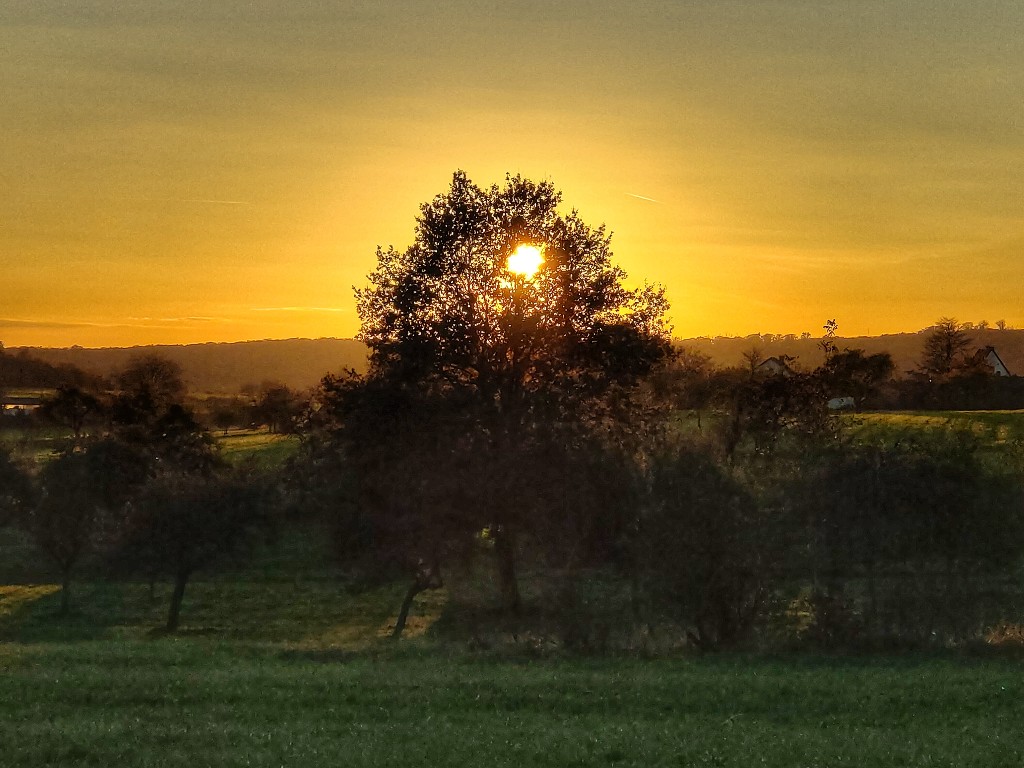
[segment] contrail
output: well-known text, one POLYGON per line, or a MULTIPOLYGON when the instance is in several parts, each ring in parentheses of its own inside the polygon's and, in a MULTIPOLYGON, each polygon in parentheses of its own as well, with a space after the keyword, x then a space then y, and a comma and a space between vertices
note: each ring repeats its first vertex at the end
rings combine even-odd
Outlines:
POLYGON ((660 204, 662 202, 655 199, 645 196, 632 193, 624 193, 628 196, 638 199, 654 203, 660 204))
POLYGON ((287 306, 280 307, 254 307, 250 311, 265 312, 346 312, 346 308, 328 307, 287 306))
POLYGON ((221 200, 211 199, 185 199, 181 201, 187 203, 210 204, 233 205, 250 205, 251 203, 247 201, 221 200))

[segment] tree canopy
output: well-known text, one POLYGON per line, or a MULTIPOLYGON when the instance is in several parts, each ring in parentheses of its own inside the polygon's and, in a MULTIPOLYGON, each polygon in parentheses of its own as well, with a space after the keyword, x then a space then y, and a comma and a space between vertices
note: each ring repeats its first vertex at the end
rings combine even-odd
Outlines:
MULTIPOLYGON (((591 471, 574 458, 574 447, 596 434, 593 428, 622 422, 625 394, 671 352, 666 300, 660 287, 626 288, 624 271, 613 263, 608 231, 586 225, 577 213, 560 214, 561 194, 550 184, 507 175, 504 185, 480 188, 456 171, 449 189, 421 207, 412 244, 406 250, 379 249, 368 287, 355 291, 361 324, 359 337, 370 348, 371 366, 367 377, 324 380, 322 410, 336 426, 330 440, 344 457, 359 498, 359 520, 346 520, 347 531, 371 530, 369 539, 397 546, 404 561, 436 576, 439 560, 485 529, 496 555, 504 605, 518 608, 515 559, 522 533, 538 541, 556 513, 569 520, 566 507, 574 497, 570 475, 591 471)), ((588 534, 596 543, 608 537, 594 530, 588 534)))
POLYGON ((378 267, 369 275, 371 286, 356 291, 361 327, 359 338, 370 347, 373 372, 474 389, 481 401, 506 409, 516 399, 539 393, 592 393, 645 372, 668 352, 667 303, 662 289, 651 286, 631 290, 624 287, 625 272, 613 263, 609 236, 604 227, 590 228, 575 211, 563 216, 557 210, 562 198, 550 182, 535 182, 508 175, 505 185, 482 190, 460 171, 455 173, 449 190, 421 207, 413 244, 405 250, 377 249, 378 267), (543 260, 535 275, 525 276, 510 272, 508 258, 524 244, 538 249, 543 260))
POLYGON ((966 333, 963 326, 954 318, 942 317, 936 323, 925 342, 921 367, 924 372, 939 375, 947 375, 963 362, 964 355, 973 341, 966 333))

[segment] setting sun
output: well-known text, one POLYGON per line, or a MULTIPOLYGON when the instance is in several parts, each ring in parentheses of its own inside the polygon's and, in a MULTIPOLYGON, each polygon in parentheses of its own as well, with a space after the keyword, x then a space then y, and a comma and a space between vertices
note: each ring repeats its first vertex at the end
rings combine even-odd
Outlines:
POLYGON ((540 267, 544 260, 541 250, 535 246, 529 245, 520 245, 516 249, 508 258, 507 267, 510 272, 521 275, 525 278, 529 279, 533 277, 540 267))

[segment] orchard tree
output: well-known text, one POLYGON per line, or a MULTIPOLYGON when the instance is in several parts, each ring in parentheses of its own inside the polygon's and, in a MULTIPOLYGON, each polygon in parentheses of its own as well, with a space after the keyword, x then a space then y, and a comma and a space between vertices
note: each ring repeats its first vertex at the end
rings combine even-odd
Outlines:
POLYGON ((298 422, 304 409, 304 404, 301 396, 283 384, 272 382, 264 382, 260 389, 259 396, 253 409, 253 414, 255 421, 267 425, 272 434, 283 434, 294 433, 298 422))
POLYGON ((120 390, 115 398, 111 411, 115 437, 133 446, 151 462, 155 471, 167 471, 209 473, 218 464, 214 441, 182 401, 186 392, 181 367, 173 361, 157 355, 134 357, 116 379, 120 390))
POLYGON ((117 375, 116 380, 119 392, 114 401, 112 413, 115 422, 128 425, 150 424, 163 416, 172 405, 180 404, 186 392, 181 365, 160 355, 148 354, 132 358, 124 370, 117 375))
POLYGON ((61 386, 54 395, 45 402, 42 409, 44 416, 66 426, 72 430, 76 442, 80 441, 83 429, 90 416, 100 414, 103 409, 102 404, 94 395, 75 386, 61 386))
POLYGON ((110 437, 88 444, 84 450, 68 451, 43 465, 36 479, 38 488, 33 503, 27 506, 21 518, 22 524, 42 551, 59 569, 62 584, 60 614, 66 615, 70 608, 70 588, 73 571, 85 556, 103 548, 118 525, 124 506, 150 473, 146 458, 131 446, 110 437))
POLYGON ((222 471, 205 475, 163 474, 149 481, 141 490, 135 503, 129 508, 123 528, 119 557, 130 568, 142 570, 149 574, 164 573, 174 581, 165 628, 170 633, 178 628, 181 607, 187 584, 195 572, 234 552, 248 543, 256 529, 266 518, 270 491, 266 481, 243 471, 222 471))
POLYGON ((4 526, 10 518, 17 518, 23 506, 28 503, 31 497, 31 482, 28 474, 12 457, 6 447, 0 447, 0 527, 4 526))
POLYGON ((411 247, 379 249, 369 286, 355 292, 362 326, 358 337, 370 347, 370 378, 456 400, 471 423, 473 460, 501 469, 500 479, 492 478, 485 516, 495 543, 504 603, 511 610, 519 607, 515 562, 518 531, 529 527, 532 509, 515 499, 531 480, 515 466, 515 458, 527 454, 544 422, 602 425, 613 415, 608 398, 631 388, 670 354, 664 290, 653 285, 627 290, 624 271, 613 263, 609 235, 603 227, 591 228, 575 212, 560 214, 561 195, 552 184, 508 176, 503 186, 479 188, 460 171, 454 175, 450 189, 422 206, 411 247))

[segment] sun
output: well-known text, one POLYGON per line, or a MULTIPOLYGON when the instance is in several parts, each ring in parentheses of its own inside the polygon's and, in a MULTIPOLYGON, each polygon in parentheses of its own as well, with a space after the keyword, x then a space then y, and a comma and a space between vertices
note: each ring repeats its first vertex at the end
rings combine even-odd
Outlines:
POLYGON ((520 275, 527 279, 532 278, 537 272, 544 260, 541 250, 537 247, 532 245, 519 245, 508 258, 507 267, 510 272, 520 275))

